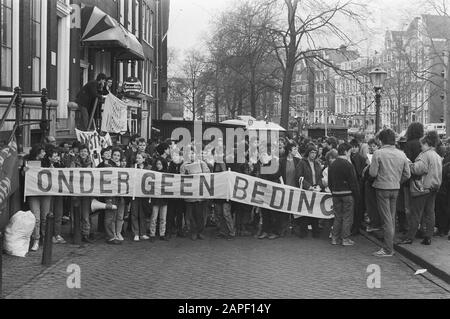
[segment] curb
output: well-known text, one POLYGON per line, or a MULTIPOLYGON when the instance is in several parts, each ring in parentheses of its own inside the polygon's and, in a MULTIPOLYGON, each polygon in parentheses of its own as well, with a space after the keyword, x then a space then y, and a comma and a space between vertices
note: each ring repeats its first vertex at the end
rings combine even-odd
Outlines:
MULTIPOLYGON (((440 269, 421 257, 411 252, 400 245, 394 244, 395 251, 404 257, 408 259, 419 266, 425 268, 430 273, 446 283, 450 285, 450 274, 440 269)), ((384 244, 374 236, 369 234, 365 231, 361 230, 360 232, 363 236, 379 245, 379 246, 384 247, 384 244)))
POLYGON ((396 251, 397 251, 415 263, 422 267, 427 269, 430 273, 442 280, 448 284, 450 284, 450 274, 435 266, 431 263, 419 256, 411 252, 403 247, 399 245, 395 244, 394 247, 396 251))

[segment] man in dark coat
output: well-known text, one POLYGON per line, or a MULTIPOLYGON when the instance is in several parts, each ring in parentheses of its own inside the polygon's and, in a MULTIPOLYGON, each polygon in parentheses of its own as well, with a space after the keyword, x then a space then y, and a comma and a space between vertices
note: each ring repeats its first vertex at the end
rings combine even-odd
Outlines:
MULTIPOLYGON (((305 153, 303 158, 300 162, 298 168, 298 176, 303 178, 302 188, 306 190, 318 190, 323 188, 322 181, 322 168, 319 163, 316 159, 317 154, 317 150, 314 145, 309 145, 305 153)), ((312 226, 313 237, 317 238, 320 237, 319 219, 311 217, 302 217, 298 218, 300 226, 300 233, 299 237, 303 238, 307 236, 308 229, 308 225, 312 226)))
POLYGON ((92 114, 97 96, 99 96, 99 92, 102 92, 107 79, 106 74, 100 73, 97 77, 97 79, 89 82, 83 86, 79 92, 76 97, 76 103, 78 104, 81 116, 80 130, 87 131, 88 129, 89 121, 92 114))
POLYGON ((358 192, 359 196, 356 196, 354 200, 354 217, 351 231, 352 235, 359 235, 360 231, 364 217, 365 211, 365 203, 364 192, 362 191, 364 183, 363 178, 363 171, 367 164, 367 160, 360 153, 360 142, 356 139, 352 139, 350 143, 351 147, 351 162, 355 170, 357 180, 358 192))
MULTIPOLYGON (((418 155, 422 152, 421 147, 420 139, 424 136, 424 128, 423 124, 418 122, 414 122, 409 125, 406 132, 406 142, 404 146, 403 150, 408 159, 413 163, 414 163, 418 155)), ((402 226, 407 226, 408 229, 409 221, 408 216, 410 216, 410 208, 409 204, 411 199, 411 195, 410 191, 409 180, 402 185, 403 194, 404 196, 403 203, 405 215, 407 220, 406 223, 402 219, 402 226)), ((421 237, 422 233, 420 230, 417 234, 417 237, 421 237)), ((405 227, 401 227, 403 231, 405 227)))

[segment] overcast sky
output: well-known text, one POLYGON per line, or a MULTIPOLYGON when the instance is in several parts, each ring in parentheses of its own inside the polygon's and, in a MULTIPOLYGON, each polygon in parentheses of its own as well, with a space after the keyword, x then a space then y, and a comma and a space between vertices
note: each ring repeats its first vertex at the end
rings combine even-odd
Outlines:
MULTIPOLYGON (((169 42, 169 47, 174 48, 179 56, 185 50, 195 47, 202 47, 208 31, 210 23, 215 17, 232 4, 235 0, 171 0, 170 27, 168 36, 169 42)), ((407 23, 413 17, 423 12, 424 8, 423 3, 426 0, 354 0, 360 2, 369 3, 370 18, 367 22, 368 26, 377 32, 370 36, 375 40, 364 45, 372 50, 379 49, 383 42, 384 32, 388 29, 397 29, 405 28, 407 23)), ((364 55, 368 52, 360 52, 364 55)))

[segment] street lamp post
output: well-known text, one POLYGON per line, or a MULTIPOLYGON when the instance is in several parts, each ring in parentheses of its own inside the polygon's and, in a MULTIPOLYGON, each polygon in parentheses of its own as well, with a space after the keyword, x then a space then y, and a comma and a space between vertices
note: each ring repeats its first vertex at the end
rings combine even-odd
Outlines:
POLYGON ((370 79, 373 85, 375 93, 376 118, 375 121, 375 133, 379 132, 380 126, 380 119, 381 97, 381 93, 383 86, 385 80, 387 76, 387 72, 386 71, 378 67, 374 69, 369 73, 370 79))

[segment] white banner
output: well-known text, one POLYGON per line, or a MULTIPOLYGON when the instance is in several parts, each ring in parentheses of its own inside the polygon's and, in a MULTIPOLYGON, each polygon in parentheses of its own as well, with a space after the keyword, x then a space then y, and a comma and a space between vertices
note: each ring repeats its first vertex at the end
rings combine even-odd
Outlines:
POLYGON ((108 94, 105 99, 103 106, 102 118, 101 131, 111 133, 123 133, 127 131, 127 104, 113 95, 114 94, 108 94))
POLYGON ((106 168, 96 169, 68 168, 60 169, 31 167, 26 171, 25 190, 25 196, 82 196, 95 197, 116 196, 195 199, 224 199, 272 210, 303 216, 329 219, 333 218, 332 199, 330 194, 307 191, 297 188, 271 182, 250 176, 229 171, 215 174, 205 173, 190 175, 173 174, 130 168, 106 168))
POLYGON ((88 146, 90 154, 95 166, 97 166, 101 160, 100 155, 102 149, 112 145, 112 141, 108 132, 105 136, 99 135, 97 131, 87 132, 81 131, 76 128, 76 133, 77 139, 80 143, 85 144, 88 146))

